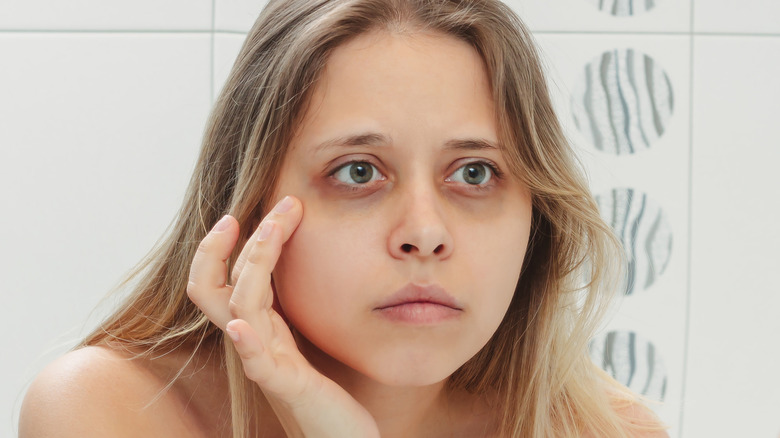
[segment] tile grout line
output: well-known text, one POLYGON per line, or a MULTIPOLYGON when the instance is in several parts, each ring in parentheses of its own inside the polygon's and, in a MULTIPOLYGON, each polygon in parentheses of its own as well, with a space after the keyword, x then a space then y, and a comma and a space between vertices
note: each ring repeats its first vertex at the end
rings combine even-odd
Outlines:
MULTIPOLYGON (((210 29, 82 29, 0 29, 0 34, 30 34, 39 33, 60 34, 64 33, 77 34, 232 34, 246 36, 249 31, 225 30, 216 30, 215 23, 214 6, 212 6, 212 25, 210 29)), ((600 31, 578 30, 532 30, 533 34, 556 35, 578 35, 631 36, 685 36, 708 37, 745 37, 776 38, 780 37, 780 33, 720 32, 667 32, 645 31, 600 31)), ((211 3, 215 5, 215 0, 211 3)))
POLYGON ((766 37, 771 38, 776 37, 780 37, 780 33, 737 32, 695 32, 691 31, 685 32, 632 31, 576 30, 531 30, 534 34, 557 35, 608 35, 631 36, 684 36, 727 37, 766 37))
POLYGON ((207 34, 213 31, 210 29, 0 29, 0 34, 4 33, 13 34, 32 34, 36 33, 55 34, 145 34, 207 34))
POLYGON ((692 282, 692 261, 693 211, 692 207, 693 201, 693 122, 694 100, 693 92, 694 84, 694 39, 697 34, 694 31, 694 0, 691 0, 690 11, 689 70, 689 132, 688 139, 689 143, 688 182, 688 202, 687 211, 688 215, 687 222, 688 233, 687 240, 687 263, 685 326, 685 334, 683 352, 683 362, 682 387, 680 401, 679 428, 678 435, 682 438, 685 416, 686 395, 688 372, 688 364, 690 337, 690 325, 692 282))

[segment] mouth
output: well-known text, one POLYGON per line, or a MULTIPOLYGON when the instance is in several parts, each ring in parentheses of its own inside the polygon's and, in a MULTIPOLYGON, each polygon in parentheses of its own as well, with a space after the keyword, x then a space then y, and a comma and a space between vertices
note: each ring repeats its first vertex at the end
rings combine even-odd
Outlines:
POLYGON ((463 307, 441 287, 434 285, 423 286, 414 284, 409 284, 380 302, 373 310, 390 321, 413 324, 435 324, 459 317, 463 312, 463 307))

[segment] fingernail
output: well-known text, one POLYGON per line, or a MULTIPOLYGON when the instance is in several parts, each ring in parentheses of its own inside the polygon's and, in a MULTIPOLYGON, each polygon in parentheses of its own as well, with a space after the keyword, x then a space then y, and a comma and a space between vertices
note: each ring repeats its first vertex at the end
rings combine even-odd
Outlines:
POLYGON ((229 226, 229 224, 228 215, 226 215, 216 223, 212 230, 218 232, 226 230, 229 226))
POLYGON ((267 239, 269 235, 270 235, 274 225, 273 222, 264 222, 261 224, 261 228, 257 236, 257 240, 259 241, 263 241, 267 239))
POLYGON ((292 208, 293 204, 293 199, 289 196, 287 196, 282 200, 275 206, 274 211, 278 213, 284 213, 288 211, 292 208))
POLYGON ((240 340, 240 336, 238 332, 230 329, 226 327, 226 332, 233 342, 237 342, 240 340))

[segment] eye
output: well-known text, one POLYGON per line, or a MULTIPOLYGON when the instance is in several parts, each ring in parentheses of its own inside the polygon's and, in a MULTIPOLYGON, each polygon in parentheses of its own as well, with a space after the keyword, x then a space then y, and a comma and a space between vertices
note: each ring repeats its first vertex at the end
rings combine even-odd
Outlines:
POLYGON ((370 163, 363 161, 357 161, 348 163, 338 168, 333 174, 334 177, 341 182, 347 184, 363 184, 382 179, 382 174, 370 163))
POLYGON ((474 162, 465 165, 457 169, 448 180, 465 183, 471 185, 483 185, 491 180, 494 173, 491 166, 486 163, 474 162))

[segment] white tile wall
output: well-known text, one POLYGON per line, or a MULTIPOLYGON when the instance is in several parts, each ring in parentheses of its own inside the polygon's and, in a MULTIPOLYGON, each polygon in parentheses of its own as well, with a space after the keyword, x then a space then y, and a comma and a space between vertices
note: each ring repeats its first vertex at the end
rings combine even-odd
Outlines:
POLYGON ((248 32, 252 26, 263 7, 267 4, 267 0, 215 0, 215 29, 218 31, 248 32))
POLYGON ((218 96, 240 51, 246 36, 245 34, 234 34, 216 33, 214 39, 214 59, 213 63, 214 73, 214 99, 218 96))
MULTIPOLYGON (((655 0, 655 9, 633 17, 615 17, 596 9, 595 0, 508 0, 535 32, 547 59, 557 108, 591 175, 594 192, 628 186, 644 191, 662 206, 675 236, 668 269, 651 288, 626 298, 606 329, 631 329, 653 342, 663 356, 669 376, 666 404, 655 408, 670 425, 672 437, 778 437, 780 433, 780 352, 774 334, 779 332, 780 291, 772 275, 780 264, 778 253, 780 138, 777 78, 780 74, 780 9, 772 0, 655 0), (652 56, 663 68, 673 85, 676 106, 665 133, 650 149, 632 156, 613 156, 595 151, 575 128, 570 113, 570 95, 583 65, 604 51, 630 47, 652 56), (733 33, 766 34, 760 37, 737 36, 733 33)), ((0 276, 4 279, 2 320, 2 351, 18 352, 0 365, 12 383, 0 399, 0 412, 13 412, 24 385, 46 362, 77 338, 88 312, 119 277, 147 251, 176 211, 194 160, 210 102, 222 86, 246 34, 266 0, 141 0, 134 2, 83 0, 7 0, 0 2, 0 193, 5 220, 0 230, 0 276)), ((14 436, 16 417, 0 423, 0 436, 14 436)))
POLYGON ((708 32, 721 33, 725 32, 773 34, 780 37, 780 2, 773 0, 742 0, 738 1, 728 0, 703 0, 695 2, 694 13, 694 29, 698 32, 708 32))
MULTIPOLYGON (((1 307, 2 350, 8 354, 0 364, 3 376, 0 412, 15 413, 24 386, 51 359, 73 344, 86 322, 88 314, 118 279, 148 251, 174 216, 191 173, 210 102, 210 37, 206 35, 166 34, 0 34, 0 126, 0 196, 4 221, 0 228, 2 295, 6 303, 1 307)), ((15 421, 6 413, 0 423, 0 436, 15 436, 15 421)))
POLYGON ((685 405, 685 437, 732 437, 741 436, 775 438, 780 434, 780 317, 780 288, 777 277, 780 260, 780 177, 777 172, 780 167, 780 87, 775 86, 780 73, 780 37, 697 37, 694 48, 693 173, 691 304, 688 387, 685 405))
POLYGON ((16 29, 21 30, 120 30, 210 30, 212 21, 212 0, 137 0, 131 1, 109 0, 3 0, 0 4, 0 30, 16 29))

